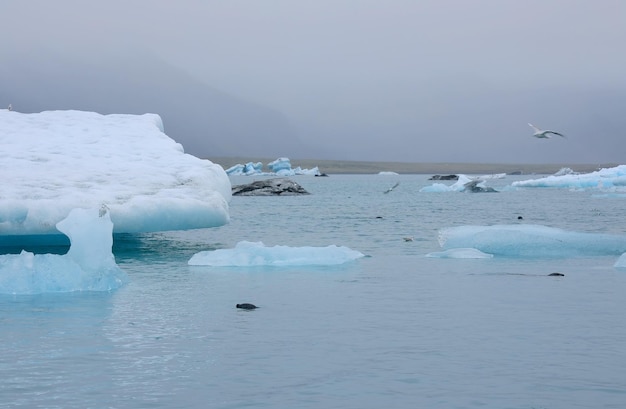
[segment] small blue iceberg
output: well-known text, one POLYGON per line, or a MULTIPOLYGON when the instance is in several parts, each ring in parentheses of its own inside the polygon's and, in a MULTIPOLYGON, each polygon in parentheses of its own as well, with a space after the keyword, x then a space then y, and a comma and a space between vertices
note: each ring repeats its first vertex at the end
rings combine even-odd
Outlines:
POLYGON ((330 245, 326 247, 299 247, 279 246, 267 247, 261 242, 240 241, 233 249, 221 249, 210 251, 202 251, 194 254, 188 262, 189 265, 198 266, 241 267, 270 266, 310 266, 339 265, 365 256, 361 253, 342 246, 330 245))
POLYGON ((69 251, 65 255, 47 254, 35 254, 24 250, 19 254, 0 255, 0 294, 33 294, 84 291, 109 291, 119 288, 128 281, 127 275, 116 265, 112 250, 112 233, 113 227, 107 207, 101 209, 73 209, 68 216, 56 225, 57 229, 69 237, 71 244, 69 251))

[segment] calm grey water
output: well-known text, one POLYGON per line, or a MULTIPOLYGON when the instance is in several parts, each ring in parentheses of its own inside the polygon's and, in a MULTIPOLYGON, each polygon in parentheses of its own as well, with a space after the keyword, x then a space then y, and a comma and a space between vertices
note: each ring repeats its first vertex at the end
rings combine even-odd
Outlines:
MULTIPOLYGON (((432 184, 425 176, 345 176, 293 178, 313 194, 301 197, 234 197, 231 203, 231 224, 216 229, 116 237, 114 251, 118 264, 130 275, 131 283, 112 293, 79 293, 0 297, 0 408, 514 408, 518 409, 626 408, 626 272, 613 268, 618 256, 583 258, 552 258, 436 259, 423 256, 440 249, 436 234, 443 226, 513 224, 521 214, 524 222, 583 232, 626 234, 623 198, 593 198, 592 192, 551 189, 508 190, 495 194, 445 193, 418 193, 420 187, 432 184), (232 247, 241 240, 262 241, 267 245, 313 246, 344 245, 369 256, 341 266, 278 268, 219 268, 187 266, 186 261, 197 251, 232 247), (236 310, 235 303, 250 302, 262 307, 253 311, 236 310), (400 187, 388 194, 381 193, 398 181, 400 187), (563 272, 565 277, 547 277, 550 272, 563 272), (403 242, 403 236, 414 236, 414 242, 403 242)), ((488 183, 499 190, 522 177, 508 177, 488 183)), ((238 177, 232 183, 251 182, 252 178, 238 177)))

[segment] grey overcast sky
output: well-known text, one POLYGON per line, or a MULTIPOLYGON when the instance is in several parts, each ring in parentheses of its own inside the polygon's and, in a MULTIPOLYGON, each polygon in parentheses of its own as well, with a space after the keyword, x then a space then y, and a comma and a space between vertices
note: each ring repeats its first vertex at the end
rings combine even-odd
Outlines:
POLYGON ((290 120, 299 138, 311 144, 311 156, 334 159, 437 162, 600 163, 626 163, 626 1, 618 0, 310 0, 227 0, 221 1, 117 0, 97 1, 71 0, 18 0, 0 2, 0 21, 4 36, 13 48, 58 50, 81 57, 81 49, 99 47, 104 55, 117 48, 142 48, 224 93, 280 111, 290 120), (528 122, 567 134, 567 139, 540 140, 533 138, 528 122))

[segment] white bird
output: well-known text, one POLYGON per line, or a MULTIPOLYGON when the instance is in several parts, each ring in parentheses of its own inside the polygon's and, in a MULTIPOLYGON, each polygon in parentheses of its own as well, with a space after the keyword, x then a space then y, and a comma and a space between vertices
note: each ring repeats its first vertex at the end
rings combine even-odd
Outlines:
POLYGON ((395 185, 389 188, 385 191, 382 193, 386 193, 385 194, 390 192, 395 189, 395 188, 399 186, 399 182, 398 181, 395 185))
POLYGON ((534 131, 533 136, 539 138, 551 138, 551 134, 557 135, 562 137, 566 137, 562 134, 554 131, 548 130, 542 130, 530 123, 528 123, 529 126, 533 128, 534 131))
POLYGON ((9 104, 8 107, 8 111, 12 111, 12 104, 9 104))

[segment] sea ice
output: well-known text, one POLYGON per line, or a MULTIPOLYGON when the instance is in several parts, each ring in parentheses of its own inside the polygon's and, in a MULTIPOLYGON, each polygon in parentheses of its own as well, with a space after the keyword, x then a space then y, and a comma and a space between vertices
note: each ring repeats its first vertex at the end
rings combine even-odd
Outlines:
MULTIPOLYGON (((466 184, 471 182, 476 179, 473 179, 463 174, 459 174, 457 181, 453 184, 448 186, 448 185, 441 183, 435 183, 430 186, 426 186, 420 189, 419 192, 433 192, 437 193, 444 192, 462 192, 466 190, 466 184)), ((480 182, 481 184, 484 182, 480 182)))
POLYGON ((276 266, 328 265, 339 265, 363 257, 363 253, 341 246, 330 245, 326 247, 299 247, 279 246, 267 247, 261 242, 240 241, 233 249, 221 249, 210 251, 202 251, 194 254, 187 264, 192 265, 199 265, 229 267, 276 266))
POLYGON ((441 229, 438 237, 441 247, 447 250, 461 248, 474 248, 482 252, 498 256, 521 257, 568 257, 623 254, 626 250, 626 235, 616 235, 574 232, 540 225, 530 225, 461 226, 441 229))
MULTIPOLYGON (((282 157, 284 158, 279 158, 267 164, 270 170, 270 171, 276 174, 279 174, 287 172, 287 173, 291 173, 292 170, 291 167, 290 159, 282 157)), ((283 175, 286 176, 288 175, 283 175)))
POLYGON ((0 293, 9 294, 35 294, 53 292, 92 291, 110 291, 118 288, 128 281, 127 275, 116 265, 112 250, 112 234, 113 226, 107 209, 77 209, 70 210, 69 215, 57 224, 57 228, 70 238, 71 245, 69 251, 65 255, 45 254, 35 254, 25 251, 18 254, 0 255, 0 293))
POLYGON ((156 114, 134 115, 102 115, 94 112, 72 111, 47 111, 32 115, 0 109, 0 174, 4 182, 0 202, 0 236, 16 236, 15 240, 24 235, 58 235, 55 225, 69 214, 70 209, 99 207, 105 203, 109 208, 115 232, 144 232, 212 227, 223 225, 229 221, 229 201, 231 197, 231 185, 228 177, 220 166, 184 153, 183 147, 164 133, 161 118, 156 114))
POLYGON ((562 169, 554 175, 548 176, 543 178, 520 181, 513 182, 512 187, 540 187, 563 188, 577 189, 594 188, 606 189, 616 187, 626 187, 626 164, 611 168, 605 168, 592 172, 584 174, 575 174, 562 169))
POLYGON ((317 166, 311 169, 303 169, 299 167, 292 169, 290 159, 282 157, 268 163, 269 172, 263 172, 263 164, 260 162, 255 163, 249 162, 245 165, 239 164, 233 166, 227 169, 226 172, 229 176, 248 176, 252 175, 256 176, 260 175, 269 176, 280 176, 311 175, 320 175, 319 169, 317 166))
POLYGON ((240 164, 235 165, 227 169, 226 172, 229 175, 237 175, 244 176, 255 175, 259 175, 263 173, 262 170, 263 164, 260 162, 252 163, 254 162, 248 162, 246 165, 240 164))
POLYGON ((626 253, 623 253, 618 259, 613 267, 621 269, 626 269, 626 253))

